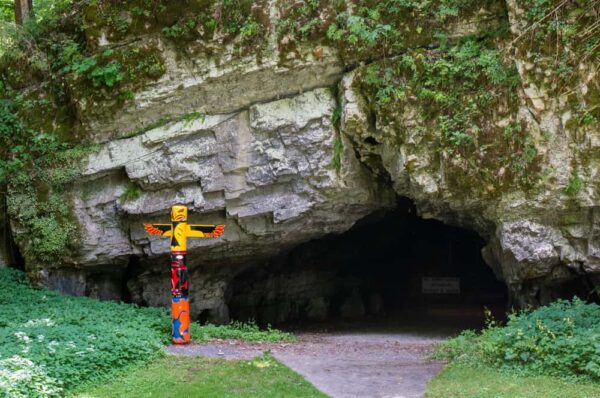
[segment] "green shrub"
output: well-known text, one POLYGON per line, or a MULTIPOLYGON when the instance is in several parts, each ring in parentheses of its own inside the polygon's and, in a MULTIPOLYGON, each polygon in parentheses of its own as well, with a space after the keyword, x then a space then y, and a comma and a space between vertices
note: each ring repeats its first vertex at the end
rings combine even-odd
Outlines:
POLYGON ((120 199, 123 202, 131 201, 139 198, 143 192, 142 188, 138 185, 133 183, 128 185, 127 185, 123 193, 121 194, 120 199))
POLYGON ((593 381, 600 381, 600 306, 583 302, 575 297, 572 301, 560 300, 531 312, 524 312, 511 314, 505 326, 500 326, 492 322, 479 334, 472 331, 467 331, 457 337, 442 343, 437 347, 434 357, 493 366, 509 372, 585 379, 593 381))
POLYGON ((33 289, 28 286, 23 273, 10 269, 0 269, 0 396, 22 397, 58 397, 57 389, 72 390, 86 383, 101 381, 126 367, 149 360, 161 354, 161 346, 169 341, 170 320, 165 310, 153 308, 139 308, 135 306, 86 298, 63 296, 56 292, 43 289, 33 289), (14 372, 25 368, 27 381, 14 372), (49 392, 44 396, 43 390, 49 392))
POLYGON ((577 174, 573 174, 569 179, 568 183, 564 189, 564 193, 570 196, 575 196, 581 190, 583 183, 579 176, 577 174))
POLYGON ((0 0, 0 21, 6 22, 10 22, 14 21, 14 4, 12 0, 0 0))
POLYGON ((191 326, 190 334, 193 341, 200 342, 204 342, 213 339, 229 339, 259 342, 270 342, 291 341, 295 341, 295 336, 291 334, 274 329, 269 325, 266 329, 262 330, 253 322, 242 322, 234 321, 227 325, 218 325, 208 324, 201 326, 197 323, 193 323, 191 326))

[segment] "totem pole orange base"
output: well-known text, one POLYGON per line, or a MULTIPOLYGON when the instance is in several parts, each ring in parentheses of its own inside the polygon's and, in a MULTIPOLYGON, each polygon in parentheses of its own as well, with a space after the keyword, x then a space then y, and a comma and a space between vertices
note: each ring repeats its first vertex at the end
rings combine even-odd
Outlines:
POLYGON ((171 303, 172 317, 172 340, 174 344, 185 344, 190 342, 190 321, 189 288, 186 258, 187 254, 187 238, 217 238, 224 232, 224 225, 199 225, 187 223, 187 207, 180 205, 174 205, 171 210, 171 224, 144 224, 145 230, 151 235, 157 235, 171 238, 171 289, 172 299, 171 303))

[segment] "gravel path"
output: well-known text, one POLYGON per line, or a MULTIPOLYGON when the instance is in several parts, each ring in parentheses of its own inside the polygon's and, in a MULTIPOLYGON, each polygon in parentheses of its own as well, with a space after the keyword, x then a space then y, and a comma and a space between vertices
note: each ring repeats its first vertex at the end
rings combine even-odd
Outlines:
POLYGON ((210 344, 167 347, 170 352, 181 355, 198 355, 231 359, 248 359, 258 356, 267 351, 287 366, 302 375, 320 390, 334 398, 372 397, 377 398, 415 398, 422 397, 427 381, 438 373, 443 365, 441 362, 432 362, 425 359, 426 353, 444 336, 430 336, 407 332, 382 333, 355 332, 351 333, 300 333, 298 343, 258 344, 230 341, 216 341, 210 344))
POLYGON ((321 391, 335 398, 373 397, 384 398, 422 398, 427 381, 440 371, 443 364, 439 362, 432 362, 425 359, 427 352, 441 338, 434 338, 408 334, 393 334, 353 333, 353 334, 319 335, 304 340, 299 344, 272 353, 276 358, 306 378, 321 391))

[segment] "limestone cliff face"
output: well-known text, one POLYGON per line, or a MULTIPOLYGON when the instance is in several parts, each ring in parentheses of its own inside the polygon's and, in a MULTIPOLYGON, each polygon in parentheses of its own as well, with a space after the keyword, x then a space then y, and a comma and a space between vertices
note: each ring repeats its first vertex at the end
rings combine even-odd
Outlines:
MULTIPOLYGON (((133 301, 154 305, 167 304, 169 294, 162 281, 169 243, 145 234, 141 223, 166 221, 169 207, 176 202, 189 206, 193 222, 227 224, 224 236, 218 240, 193 241, 190 245, 190 267, 194 284, 195 315, 208 308, 213 320, 227 321, 226 290, 233 276, 303 242, 346 231, 356 222, 375 211, 394 208, 397 195, 413 199, 420 215, 476 231, 488 242, 483 256, 499 278, 506 282, 516 303, 535 304, 551 299, 553 286, 584 275, 600 282, 600 132, 597 122, 578 126, 570 103, 591 101, 588 94, 600 90, 596 64, 585 59, 573 73, 572 84, 558 94, 526 50, 506 50, 505 59, 518 72, 518 84, 508 87, 513 99, 489 103, 486 123, 491 132, 516 124, 527 133, 527 149, 536 154, 524 167, 511 169, 502 160, 524 152, 523 143, 498 144, 499 156, 483 152, 469 164, 472 148, 458 154, 444 148, 443 128, 423 116, 433 104, 408 95, 406 102, 392 100, 393 108, 373 107, 374 97, 363 85, 369 66, 382 60, 365 58, 360 62, 348 62, 348 53, 325 44, 301 43, 289 55, 274 34, 281 11, 269 2, 269 24, 261 54, 239 55, 231 43, 218 48, 218 57, 189 42, 185 52, 154 32, 117 40, 101 31, 87 38, 100 48, 150 48, 162 55, 164 72, 158 79, 145 82, 126 103, 74 96, 78 134, 100 145, 97 151, 81 161, 83 173, 67 192, 78 226, 77 247, 56 266, 43 266, 38 271, 43 282, 68 292, 107 298, 122 298, 124 285, 133 301), (468 173, 479 166, 486 178, 468 173), (576 176, 578 190, 566 190, 576 176), (533 176, 524 186, 518 181, 533 176)), ((451 37, 480 36, 488 28, 505 22, 511 30, 494 43, 502 51, 529 28, 517 1, 484 4, 467 18, 451 23, 451 37)), ((435 53, 436 44, 429 46, 420 38, 385 62, 401 58, 417 47, 435 53)))
MULTIPOLYGON (((71 260, 85 269, 106 268, 121 269, 127 267, 131 255, 141 256, 143 267, 151 271, 163 268, 169 248, 168 242, 160 238, 149 238, 143 228, 142 222, 164 222, 172 203, 189 205, 192 220, 203 223, 224 223, 228 232, 221 239, 190 241, 190 268, 208 267, 210 272, 230 277, 255 261, 273 256, 302 242, 347 230, 357 221, 377 209, 394 207, 394 191, 371 175, 353 154, 351 146, 346 143, 339 171, 331 165, 336 140, 343 140, 330 121, 337 103, 330 88, 321 88, 289 98, 251 106, 237 113, 201 117, 194 121, 170 123, 135 137, 109 142, 87 159, 82 179, 72 191, 75 213, 83 231, 79 250, 71 260), (122 195, 133 183, 142 188, 138 198, 126 199, 122 195)), ((220 314, 227 314, 223 308, 225 279, 206 282, 217 290, 198 288, 196 294, 208 295, 197 301, 202 303, 195 311, 218 306, 220 314)), ((169 299, 161 283, 153 289, 151 281, 138 283, 135 290, 146 303, 158 304, 169 299)))

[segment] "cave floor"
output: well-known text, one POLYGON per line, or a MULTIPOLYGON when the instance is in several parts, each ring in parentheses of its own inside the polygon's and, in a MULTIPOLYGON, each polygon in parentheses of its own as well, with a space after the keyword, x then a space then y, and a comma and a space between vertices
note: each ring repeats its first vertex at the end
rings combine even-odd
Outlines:
POLYGON ((183 355, 196 355, 234 359, 250 359, 268 351, 278 360, 304 377, 321 391, 334 398, 375 397, 413 398, 422 397, 428 381, 440 371, 445 363, 428 360, 426 356, 436 343, 456 334, 461 330, 469 328, 477 329, 484 325, 481 309, 447 309, 424 309, 394 316, 395 321, 378 320, 356 323, 347 321, 324 324, 309 325, 296 332, 299 338, 298 342, 261 344, 235 341, 215 341, 209 344, 182 346, 172 346, 167 349, 173 353, 183 355))

